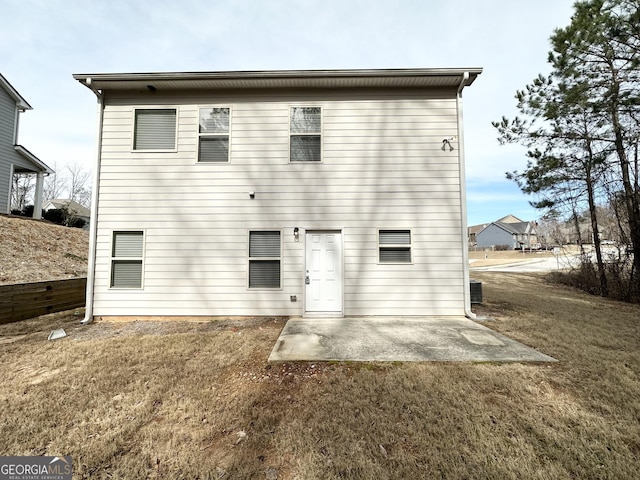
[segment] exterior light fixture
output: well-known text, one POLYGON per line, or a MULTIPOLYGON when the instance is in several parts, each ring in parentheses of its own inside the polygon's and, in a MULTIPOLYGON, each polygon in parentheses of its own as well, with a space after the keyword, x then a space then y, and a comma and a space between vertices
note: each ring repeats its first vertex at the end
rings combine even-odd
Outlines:
POLYGON ((298 241, 299 239, 299 228, 297 227, 295 227, 293 231, 293 233, 295 241, 298 241))
POLYGON ((454 149, 454 148, 451 144, 451 140, 453 140, 453 138, 447 138, 442 140, 442 145, 441 149, 442 151, 446 151, 446 147, 450 148, 449 149, 449 151, 453 151, 454 149))

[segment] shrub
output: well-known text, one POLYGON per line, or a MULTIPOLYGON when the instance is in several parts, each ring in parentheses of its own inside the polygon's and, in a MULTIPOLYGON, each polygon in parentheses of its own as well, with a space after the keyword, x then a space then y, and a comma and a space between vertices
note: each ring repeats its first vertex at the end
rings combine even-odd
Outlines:
POLYGON ((77 217, 73 217, 67 222, 67 226, 74 228, 82 228, 86 225, 86 221, 84 219, 77 217))
POLYGON ((28 217, 32 217, 33 215, 34 210, 34 206, 32 205, 27 205, 23 210, 23 216, 28 217))
POLYGON ((51 209, 44 212, 43 217, 44 219, 56 224, 61 225, 65 225, 67 220, 67 211, 64 209, 51 209))
POLYGON ((60 225, 77 228, 82 228, 86 225, 86 221, 70 213, 67 208, 63 208, 59 209, 51 209, 43 213, 43 218, 53 223, 60 225))
POLYGON ((33 216, 34 206, 32 205, 26 205, 22 210, 16 209, 12 209, 11 212, 12 215, 27 217, 31 217, 33 216))
MULTIPOLYGON (((605 274, 607 281, 609 298, 630 303, 640 303, 640 287, 638 283, 637 273, 634 275, 632 257, 626 253, 615 256, 607 256, 605 263, 605 274)), ((596 264, 591 261, 588 257, 584 257, 578 267, 566 272, 553 272, 546 277, 550 282, 568 285, 594 295, 602 295, 601 287, 596 264)))

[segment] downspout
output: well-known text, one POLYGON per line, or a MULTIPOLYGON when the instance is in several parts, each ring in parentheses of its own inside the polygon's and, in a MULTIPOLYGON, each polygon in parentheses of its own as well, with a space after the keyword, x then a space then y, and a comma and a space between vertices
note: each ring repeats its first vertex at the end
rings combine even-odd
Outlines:
POLYGON ((104 99, 102 94, 91 85, 91 78, 86 78, 86 86, 93 91, 97 98, 98 106, 97 137, 97 147, 96 160, 94 166, 91 208, 91 212, 89 238, 90 240, 89 246, 88 265, 85 308, 85 316, 81 323, 87 324, 93 321, 93 303, 95 272, 98 214, 99 182, 101 162, 102 130, 104 111, 104 99))
POLYGON ((469 78, 469 72, 464 72, 461 82, 457 90, 456 97, 456 101, 458 128, 458 156, 459 162, 460 184, 461 220, 461 237, 463 244, 463 252, 462 257, 464 304, 464 310, 465 316, 473 320, 478 320, 478 317, 471 310, 470 284, 469 273, 468 237, 467 218, 467 213, 466 190, 465 167, 463 121, 462 98, 462 91, 469 78))

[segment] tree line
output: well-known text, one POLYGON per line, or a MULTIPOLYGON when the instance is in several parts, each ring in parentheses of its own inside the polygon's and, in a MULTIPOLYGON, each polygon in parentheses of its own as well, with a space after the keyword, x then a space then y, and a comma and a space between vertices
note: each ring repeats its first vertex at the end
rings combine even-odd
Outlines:
POLYGON ((578 219, 583 212, 588 212, 594 248, 595 259, 585 255, 583 273, 592 271, 600 295, 609 297, 612 267, 615 262, 616 284, 623 278, 622 298, 640 302, 640 202, 638 145, 640 136, 640 13, 638 0, 589 0, 576 2, 570 24, 553 32, 548 60, 552 72, 548 75, 540 75, 516 94, 518 116, 494 122, 500 143, 519 143, 527 148, 527 166, 521 171, 506 172, 507 177, 517 183, 522 191, 534 198, 530 203, 544 212, 544 218, 578 219), (619 241, 625 245, 624 252, 614 263, 603 251, 601 229, 598 209, 605 207, 614 213, 619 241))

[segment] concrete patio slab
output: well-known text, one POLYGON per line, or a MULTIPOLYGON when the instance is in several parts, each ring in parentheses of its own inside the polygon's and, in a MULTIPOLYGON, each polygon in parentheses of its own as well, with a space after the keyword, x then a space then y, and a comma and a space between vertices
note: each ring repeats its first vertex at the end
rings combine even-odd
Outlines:
POLYGON ((269 357, 269 362, 308 361, 456 361, 479 362, 556 362, 554 358, 537 351, 464 317, 430 318, 382 317, 310 318, 291 318, 283 329, 269 357))

